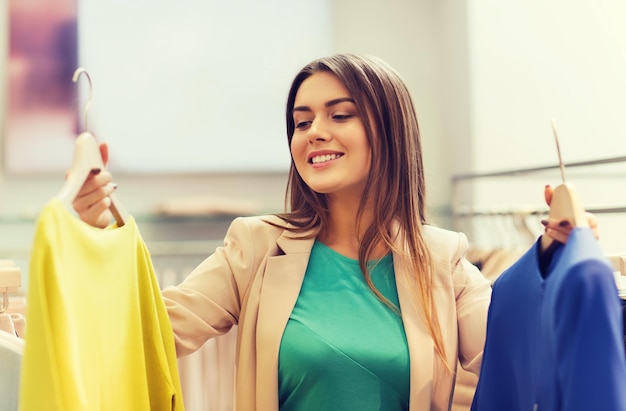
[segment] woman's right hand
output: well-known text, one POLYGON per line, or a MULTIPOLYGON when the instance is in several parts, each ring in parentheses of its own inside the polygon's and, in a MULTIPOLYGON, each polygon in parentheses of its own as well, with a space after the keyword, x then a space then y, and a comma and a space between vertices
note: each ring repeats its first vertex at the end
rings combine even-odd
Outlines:
MULTIPOLYGON (((112 218, 112 214, 109 208, 111 204, 111 200, 108 196, 118 187, 112 181, 112 176, 107 170, 93 170, 86 180, 72 203, 74 209, 78 214, 81 220, 95 227, 104 228, 110 224, 112 218)), ((105 142, 100 145, 100 152, 105 166, 108 161, 108 147, 105 142)))

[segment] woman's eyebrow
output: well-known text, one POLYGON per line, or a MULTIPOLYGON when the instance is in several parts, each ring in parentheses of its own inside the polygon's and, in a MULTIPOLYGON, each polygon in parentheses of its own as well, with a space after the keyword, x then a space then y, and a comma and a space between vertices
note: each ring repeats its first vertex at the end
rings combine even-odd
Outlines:
MULTIPOLYGON (((326 107, 330 107, 337 104, 344 102, 348 102, 355 103, 354 99, 350 97, 344 97, 340 98, 334 99, 328 101, 323 105, 326 107)), ((301 111, 311 111, 310 107, 308 106, 297 106, 292 109, 292 112, 301 111)))
POLYGON ((341 97, 343 98, 339 98, 331 100, 325 103, 325 107, 329 107, 343 102, 348 102, 355 103, 354 99, 350 97, 341 97))

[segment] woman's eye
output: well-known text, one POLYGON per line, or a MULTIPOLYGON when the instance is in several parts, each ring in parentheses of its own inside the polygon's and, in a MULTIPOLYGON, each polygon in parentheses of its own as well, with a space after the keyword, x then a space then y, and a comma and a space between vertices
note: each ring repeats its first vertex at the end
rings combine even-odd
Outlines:
POLYGON ((354 116, 351 114, 334 114, 333 117, 334 120, 336 120, 340 121, 349 119, 350 118, 354 116))
POLYGON ((295 121, 295 128, 300 130, 303 129, 304 129, 310 125, 311 121, 306 120, 304 121, 295 121))

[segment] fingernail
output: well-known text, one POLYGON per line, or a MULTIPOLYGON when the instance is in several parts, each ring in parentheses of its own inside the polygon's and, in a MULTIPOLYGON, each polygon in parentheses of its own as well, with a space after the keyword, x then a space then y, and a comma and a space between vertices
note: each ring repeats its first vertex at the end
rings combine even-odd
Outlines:
POLYGON ((116 190, 118 187, 119 186, 115 183, 112 184, 114 190, 116 190))
POLYGON ((94 168, 96 169, 92 169, 91 172, 92 175, 96 175, 100 173, 101 171, 101 169, 99 168, 94 168))
POLYGON ((559 222, 559 226, 562 227, 568 227, 570 226, 570 222, 567 220, 563 220, 559 222))
POLYGON ((543 226, 547 226, 548 225, 548 221, 544 219, 543 219, 540 221, 543 226))

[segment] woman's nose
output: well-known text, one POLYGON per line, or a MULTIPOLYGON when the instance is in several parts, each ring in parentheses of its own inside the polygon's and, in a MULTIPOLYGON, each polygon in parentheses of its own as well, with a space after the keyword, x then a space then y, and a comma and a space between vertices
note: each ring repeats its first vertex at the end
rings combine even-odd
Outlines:
POLYGON ((309 141, 312 143, 318 141, 328 141, 331 137, 330 131, 326 124, 325 124, 323 120, 319 119, 315 119, 311 124, 308 135, 309 141))

